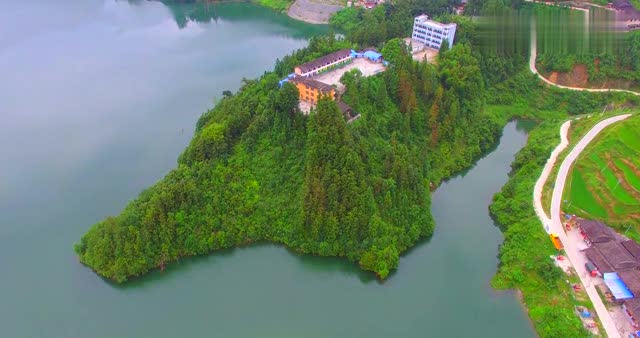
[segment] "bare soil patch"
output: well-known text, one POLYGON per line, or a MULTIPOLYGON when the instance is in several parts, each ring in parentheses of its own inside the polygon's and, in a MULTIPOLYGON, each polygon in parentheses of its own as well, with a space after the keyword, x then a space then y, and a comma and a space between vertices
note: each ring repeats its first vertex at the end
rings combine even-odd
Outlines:
POLYGON ((571 72, 565 73, 553 72, 549 79, 551 81, 557 84, 570 87, 586 87, 589 85, 588 80, 588 73, 586 65, 580 64, 574 67, 571 72))
MULTIPOLYGON (((578 64, 569 72, 564 73, 555 71, 549 72, 541 72, 541 75, 551 82, 555 84, 570 87, 582 88, 603 89, 611 88, 629 90, 638 90, 638 84, 633 81, 618 79, 607 79, 596 81, 590 81, 589 76, 588 69, 585 64, 578 64)), ((596 73, 599 69, 599 60, 595 61, 596 73)), ((538 63, 537 68, 540 69, 545 69, 538 63)))
POLYGON ((620 160, 628 166, 636 176, 640 176, 640 169, 637 168, 632 162, 625 158, 621 158, 620 160))
POLYGON ((331 15, 343 8, 343 6, 324 3, 319 0, 312 1, 308 0, 297 0, 289 7, 288 14, 289 16, 295 19, 315 24, 327 24, 331 15))

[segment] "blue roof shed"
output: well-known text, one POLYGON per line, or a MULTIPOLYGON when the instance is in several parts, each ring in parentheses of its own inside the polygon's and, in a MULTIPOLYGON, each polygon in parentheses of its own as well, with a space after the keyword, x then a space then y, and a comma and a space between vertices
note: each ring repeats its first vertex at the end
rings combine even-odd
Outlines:
POLYGON ((377 61, 381 59, 383 55, 374 51, 365 51, 363 55, 373 61, 377 61))
POLYGON ((621 280, 617 273, 614 272, 610 273, 604 273, 603 278, 605 283, 610 290, 616 300, 633 298, 633 295, 627 287, 625 283, 621 280))

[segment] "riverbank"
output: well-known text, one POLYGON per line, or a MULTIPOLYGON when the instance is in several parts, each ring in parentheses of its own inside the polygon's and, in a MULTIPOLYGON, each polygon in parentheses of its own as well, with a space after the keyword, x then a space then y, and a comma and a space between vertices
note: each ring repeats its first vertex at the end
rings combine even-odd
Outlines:
POLYGON ((579 110, 586 113, 600 110, 608 102, 623 106, 629 101, 635 102, 635 97, 624 93, 583 93, 558 89, 544 84, 533 75, 520 74, 498 86, 494 95, 488 96, 489 102, 496 101, 510 106, 499 105, 487 107, 488 112, 502 121, 517 117, 528 117, 541 122, 531 133, 527 144, 518 154, 513 164, 509 181, 495 197, 490 209, 492 215, 506 236, 499 255, 501 263, 492 284, 495 288, 502 289, 516 288, 522 291, 523 301, 540 336, 548 337, 586 335, 581 322, 574 309, 575 305, 594 309, 585 291, 574 291, 571 285, 580 282, 577 276, 566 278, 549 257, 557 253, 537 216, 531 199, 534 187, 550 155, 559 142, 558 133, 562 124, 571 116, 572 105, 566 103, 578 100, 590 105, 579 110), (535 98, 545 97, 544 102, 535 98))
POLYGON ((500 193, 496 194, 490 208, 491 214, 504 232, 505 239, 500 249, 499 258, 501 263, 497 273, 492 281, 492 286, 498 289, 519 289, 523 295, 523 301, 540 337, 588 336, 573 308, 577 305, 593 308, 588 298, 574 293, 562 274, 549 257, 556 253, 549 239, 541 226, 531 202, 531 193, 547 159, 557 143, 557 133, 562 121, 544 121, 530 133, 526 146, 519 151, 513 164, 509 180, 500 193))

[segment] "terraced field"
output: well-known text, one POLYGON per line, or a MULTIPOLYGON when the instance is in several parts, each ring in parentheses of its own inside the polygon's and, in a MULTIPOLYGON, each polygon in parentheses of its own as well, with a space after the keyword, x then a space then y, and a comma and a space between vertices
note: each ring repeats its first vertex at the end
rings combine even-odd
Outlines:
POLYGON ((564 210, 582 216, 601 220, 622 231, 630 230, 629 236, 639 238, 640 234, 640 115, 636 115, 603 131, 599 137, 585 149, 573 169, 565 197, 564 210))

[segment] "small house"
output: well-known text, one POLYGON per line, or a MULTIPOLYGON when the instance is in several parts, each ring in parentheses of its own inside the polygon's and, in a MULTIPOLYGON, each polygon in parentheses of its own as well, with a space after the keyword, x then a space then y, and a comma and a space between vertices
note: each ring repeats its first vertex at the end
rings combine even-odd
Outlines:
POLYGON ((604 224, 598 221, 582 219, 578 221, 578 225, 581 233, 585 239, 592 243, 601 243, 611 241, 615 239, 615 236, 612 230, 604 224))

